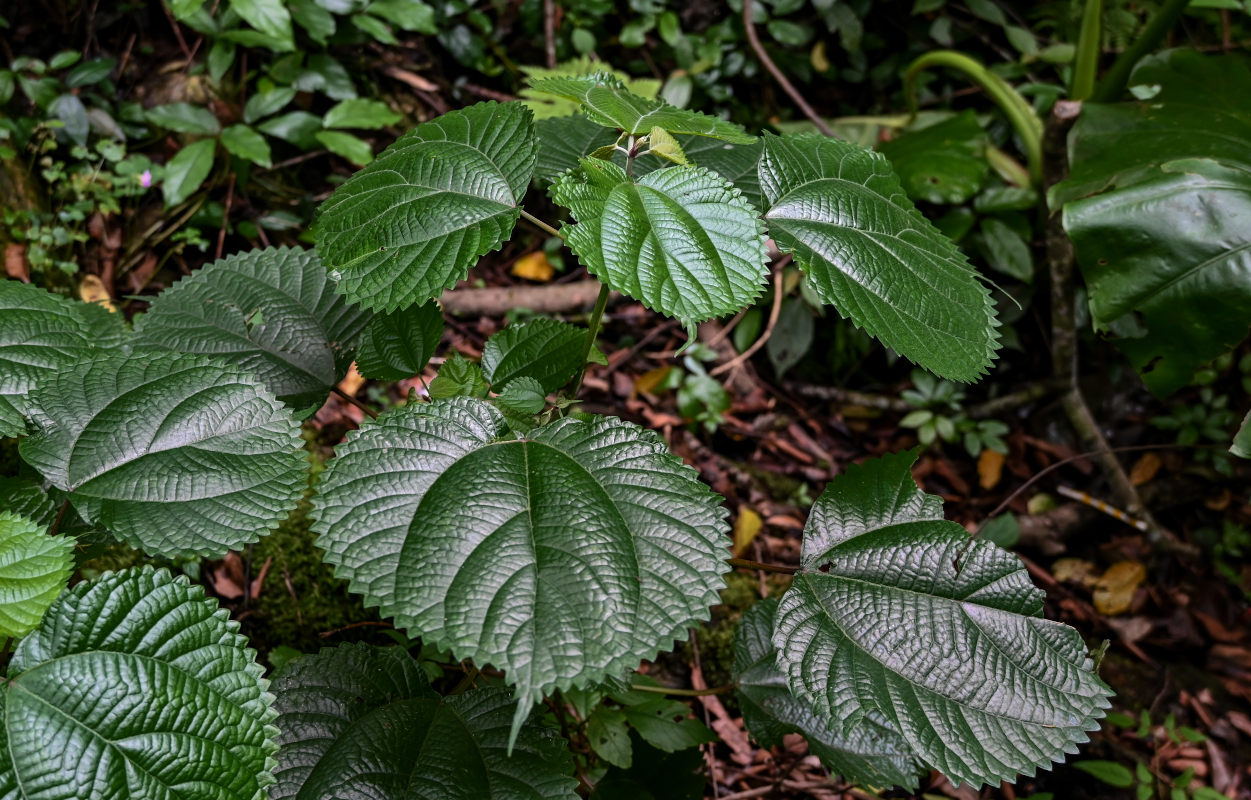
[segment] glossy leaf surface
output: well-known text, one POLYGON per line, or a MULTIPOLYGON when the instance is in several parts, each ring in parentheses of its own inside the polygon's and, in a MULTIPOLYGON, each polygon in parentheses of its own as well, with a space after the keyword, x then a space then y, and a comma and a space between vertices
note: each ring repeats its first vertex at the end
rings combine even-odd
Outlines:
POLYGON ((546 318, 537 318, 527 322, 510 325, 489 338, 483 350, 481 365, 484 373, 492 385, 503 386, 518 377, 529 377, 537 380, 547 394, 558 390, 574 377, 580 367, 587 334, 585 329, 568 323, 546 318))
POLYGON ((983 153, 986 137, 971 109, 944 121, 915 131, 908 132, 880 145, 878 149, 885 155, 898 175, 907 194, 913 199, 941 204, 959 204, 968 200, 979 191, 990 167, 983 153))
POLYGON ((379 380, 398 381, 420 374, 435 352, 441 340, 444 327, 442 312, 436 303, 428 302, 418 306, 413 306, 388 314, 376 314, 369 322, 357 343, 356 362, 358 371, 365 377, 379 380))
POLYGON ((0 514, 0 637, 9 638, 23 636, 36 626, 49 606, 65 587, 73 566, 73 540, 64 536, 48 536, 45 526, 4 509, 0 514))

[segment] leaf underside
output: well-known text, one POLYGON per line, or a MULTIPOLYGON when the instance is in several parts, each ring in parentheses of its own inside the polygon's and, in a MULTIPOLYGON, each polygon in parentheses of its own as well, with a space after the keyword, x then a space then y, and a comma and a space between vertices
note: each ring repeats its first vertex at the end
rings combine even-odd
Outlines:
POLYGON ((127 542, 153 555, 219 557, 259 538, 293 510, 305 487, 307 466, 298 427, 291 415, 249 372, 200 356, 151 351, 132 354, 108 353, 65 370, 43 383, 33 396, 42 430, 20 442, 21 457, 59 489, 67 492, 84 521, 103 526, 127 542))
POLYGON ((490 404, 467 397, 400 408, 364 425, 337 450, 315 503, 317 541, 341 578, 405 630, 476 664, 498 666, 518 689, 518 725, 532 702, 554 689, 585 685, 629 668, 667 648, 694 623, 705 619, 723 581, 725 514, 716 497, 651 432, 609 417, 586 422, 569 417, 533 432, 527 440, 507 440, 506 418, 490 404))
POLYGON ((490 338, 483 349, 481 364, 485 376, 494 386, 501 387, 517 377, 530 377, 538 381, 545 393, 553 392, 564 386, 578 371, 585 347, 587 332, 584 328, 560 321, 546 318, 537 318, 524 323, 510 325, 490 338))
POLYGON ((958 247, 931 225, 908 200, 884 156, 858 146, 815 135, 780 137, 766 135, 759 167, 761 186, 770 206, 764 218, 780 249, 793 254, 817 296, 897 352, 938 375, 958 381, 973 381, 986 372, 998 346, 995 315, 989 293, 958 247))
POLYGON ((561 178, 551 189, 555 201, 569 208, 578 224, 564 227, 568 244, 589 271, 610 287, 636 299, 656 311, 690 324, 736 312, 753 303, 762 291, 766 273, 766 251, 758 213, 724 178, 703 168, 677 166, 654 171, 634 182, 621 168, 610 162, 587 158, 582 160, 582 168, 561 178))
POLYGON ((38 629, 17 646, 0 694, 0 797, 15 800, 127 800, 131 798, 177 797, 192 800, 260 800, 272 778, 277 733, 262 671, 233 620, 186 579, 145 566, 73 586, 52 605, 38 629))
POLYGON ((136 322, 136 343, 144 346, 219 357, 257 375, 276 396, 297 408, 322 404, 330 390, 346 375, 351 359, 351 345, 369 319, 369 314, 350 306, 334 292, 319 258, 311 251, 283 247, 256 250, 222 259, 200 269, 163 292, 136 322))
POLYGON ((6 510, 0 512, 0 637, 22 637, 36 626, 49 606, 64 588, 73 568, 73 540, 65 536, 48 536, 45 526, 6 510))
POLYGON ((362 376, 376 380, 399 381, 420 374, 435 352, 441 340, 444 327, 442 312, 436 303, 428 302, 418 306, 412 306, 386 315, 378 314, 373 317, 359 339, 356 356, 357 369, 362 376))
POLYGON ((534 170, 537 144, 530 111, 521 104, 486 102, 448 113, 414 128, 336 190, 319 208, 317 222, 317 252, 339 282, 338 290, 352 302, 374 310, 388 311, 433 299, 465 277, 478 258, 499 247, 507 239, 520 213, 519 207, 534 170))
POLYGON ((1112 692, 1094 673, 1083 640, 1073 628, 1041 618, 1043 593, 1032 585, 1018 558, 988 541, 971 540, 961 525, 943 520, 940 499, 922 493, 910 477, 913 452, 889 456, 849 470, 830 484, 815 505, 804 534, 800 571, 778 607, 773 639, 791 691, 834 730, 845 735, 875 713, 898 732, 916 755, 957 782, 996 784, 1060 760, 1097 728, 1112 692))
POLYGON ((402 649, 349 644, 297 659, 275 675, 272 687, 280 736, 276 785, 269 790, 270 800, 322 800, 411 800, 437 797, 446 800, 543 800, 576 797, 572 760, 565 742, 540 726, 525 724, 509 756, 507 743, 514 702, 507 690, 487 687, 444 698, 429 686, 419 665, 402 649))

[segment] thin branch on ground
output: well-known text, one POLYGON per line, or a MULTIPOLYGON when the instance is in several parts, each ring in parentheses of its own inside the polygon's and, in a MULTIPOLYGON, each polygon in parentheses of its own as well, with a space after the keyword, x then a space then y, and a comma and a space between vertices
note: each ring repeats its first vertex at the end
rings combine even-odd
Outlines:
POLYGON ((829 126, 815 111, 781 71, 766 52, 758 36, 752 14, 754 2, 743 2, 742 22, 750 46, 761 63, 773 78, 801 111, 825 137, 834 137, 833 131, 829 126))
POLYGON ((773 332, 779 316, 782 299, 784 294, 783 287, 784 268, 789 261, 789 256, 776 263, 774 270, 774 295, 768 320, 764 331, 753 344, 733 359, 712 369, 708 375, 715 377, 730 371, 734 369, 746 361, 767 343, 773 332))

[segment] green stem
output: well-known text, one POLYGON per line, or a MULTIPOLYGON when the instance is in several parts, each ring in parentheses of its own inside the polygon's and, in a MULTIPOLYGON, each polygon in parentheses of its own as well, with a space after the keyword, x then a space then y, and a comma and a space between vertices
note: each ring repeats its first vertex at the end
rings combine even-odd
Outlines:
POLYGON ((1119 99, 1127 84, 1134 67, 1141 58, 1156 48, 1180 17, 1190 0, 1167 0, 1148 22, 1143 31, 1117 59, 1099 83, 1090 98, 1092 102, 1103 103, 1113 102, 1119 99))
POLYGON ((611 292, 606 284, 601 283, 600 290, 594 307, 588 322, 588 329, 582 354, 581 363, 574 385, 572 396, 576 398, 580 391, 590 355, 595 344, 603 314, 611 292))
POLYGON ((909 66, 904 79, 904 89, 913 116, 917 113, 916 77, 929 67, 947 67, 962 73, 986 92, 1010 121, 1022 141, 1031 177, 1035 183, 1041 183, 1042 173, 1042 122, 1025 99, 1001 78, 988 70, 981 62, 960 52, 949 50, 939 50, 922 55, 909 66))
POLYGON ((529 222, 553 236, 565 240, 564 236, 558 229, 536 217, 523 209, 520 209, 520 215, 529 222))
POLYGON ((1079 101, 1088 99, 1094 91, 1102 38, 1102 0, 1086 0, 1078 41, 1073 75, 1069 95, 1070 99, 1079 101))
POLYGON ((630 689, 634 691, 647 692, 674 696, 695 697, 708 696, 728 693, 737 689, 737 684, 730 684, 704 689, 686 689, 638 684, 631 684, 630 689))

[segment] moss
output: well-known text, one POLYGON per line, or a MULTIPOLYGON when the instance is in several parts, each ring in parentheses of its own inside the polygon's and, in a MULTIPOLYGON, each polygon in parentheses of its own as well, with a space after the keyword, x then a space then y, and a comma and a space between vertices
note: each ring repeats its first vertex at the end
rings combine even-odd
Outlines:
MULTIPOLYGON (((759 580, 754 573, 734 571, 727 575, 727 587, 721 591, 722 604, 713 608, 710 623, 695 630, 695 641, 699 649, 700 663, 705 679, 709 686, 718 686, 730 683, 733 679, 734 637, 743 613, 760 599, 759 580)), ((769 596, 779 597, 790 585, 790 576, 770 574, 765 584, 769 596)), ((688 642, 682 649, 684 658, 692 663, 694 654, 688 642)), ((732 695, 721 697, 728 707, 734 705, 732 695)))

